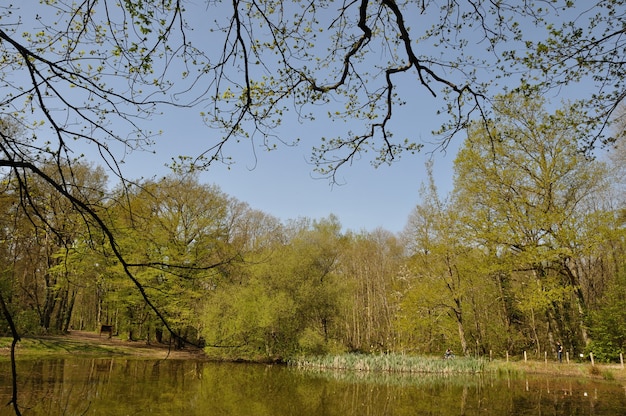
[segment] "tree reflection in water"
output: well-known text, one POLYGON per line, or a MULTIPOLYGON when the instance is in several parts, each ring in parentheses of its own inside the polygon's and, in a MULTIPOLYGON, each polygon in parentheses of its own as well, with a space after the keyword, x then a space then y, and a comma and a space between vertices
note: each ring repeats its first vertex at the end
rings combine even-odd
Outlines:
MULTIPOLYGON (((346 372, 312 372, 276 365, 241 364, 175 360, 146 360, 115 358, 99 359, 77 359, 18 361, 20 405, 24 414, 67 415, 111 415, 134 414, 168 415, 177 414, 194 415, 267 416, 296 415, 300 416, 347 415, 412 415, 420 414, 443 415, 570 415, 574 414, 615 416, 626 414, 626 390, 618 383, 569 378, 481 375, 477 376, 455 376, 401 375, 346 372)), ((9 362, 0 362, 0 402, 8 403, 11 393, 7 378, 9 362)), ((0 414, 11 414, 11 407, 0 407, 0 414)))

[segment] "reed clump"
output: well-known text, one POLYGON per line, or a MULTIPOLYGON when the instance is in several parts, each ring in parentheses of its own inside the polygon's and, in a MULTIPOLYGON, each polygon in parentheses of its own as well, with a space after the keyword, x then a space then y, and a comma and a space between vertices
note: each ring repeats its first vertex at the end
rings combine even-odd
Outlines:
POLYGON ((491 367, 495 368, 495 372, 500 376, 512 376, 517 377, 523 375, 524 371, 520 367, 507 362, 505 363, 500 363, 491 367))
POLYGON ((457 374, 472 374, 484 372, 485 362, 482 358, 464 357, 459 357, 452 359, 446 359, 422 356, 412 356, 397 354, 357 354, 351 353, 338 355, 313 357, 305 357, 292 360, 288 364, 299 368, 354 371, 367 372, 400 373, 457 374))
POLYGON ((615 376, 612 371, 606 370, 602 372, 602 378, 605 380, 609 381, 613 381, 615 380, 615 376))

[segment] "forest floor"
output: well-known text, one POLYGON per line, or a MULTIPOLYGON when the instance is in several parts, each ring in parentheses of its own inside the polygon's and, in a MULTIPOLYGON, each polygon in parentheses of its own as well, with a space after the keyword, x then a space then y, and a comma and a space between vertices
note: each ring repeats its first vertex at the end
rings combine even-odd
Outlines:
MULTIPOLYGON (((100 356, 133 356, 141 358, 198 359, 205 358, 202 350, 196 347, 187 345, 184 349, 175 349, 166 344, 160 344, 154 343, 148 344, 144 341, 131 341, 123 340, 115 336, 109 338, 107 334, 100 334, 88 331, 72 331, 67 335, 54 335, 31 337, 25 337, 16 345, 16 357, 21 358, 51 356, 63 356, 68 354, 77 355, 100 356)), ((9 359, 11 338, 0 338, 0 359, 9 359)))

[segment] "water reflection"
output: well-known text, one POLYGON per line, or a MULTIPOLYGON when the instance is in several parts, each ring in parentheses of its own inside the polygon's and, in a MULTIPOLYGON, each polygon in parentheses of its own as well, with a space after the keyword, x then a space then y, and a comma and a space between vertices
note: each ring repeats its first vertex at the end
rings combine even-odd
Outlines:
MULTIPOLYGON (((20 404, 25 415, 121 415, 142 414, 165 415, 179 414, 192 415, 255 415, 262 416, 299 415, 465 415, 626 415, 626 389, 622 384, 570 378, 559 379, 542 377, 524 378, 498 377, 494 375, 472 376, 406 376, 344 372, 308 372, 280 366, 274 366, 170 360, 160 361, 112 358, 108 359, 70 359, 23 361, 18 363, 20 394, 20 404)), ((0 364, 0 403, 7 403, 10 397, 9 362, 0 364)), ((10 406, 2 406, 0 414, 12 414, 10 406)))

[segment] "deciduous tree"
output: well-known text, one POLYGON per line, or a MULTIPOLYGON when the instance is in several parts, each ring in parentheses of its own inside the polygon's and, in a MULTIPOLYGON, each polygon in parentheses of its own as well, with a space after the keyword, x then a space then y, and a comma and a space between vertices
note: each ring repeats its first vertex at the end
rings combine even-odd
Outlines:
POLYGON ((215 351, 237 358, 276 359, 302 352, 324 353, 341 332, 338 321, 338 310, 343 287, 337 276, 338 261, 341 251, 340 225, 333 217, 318 222, 297 224, 294 230, 277 229, 271 232, 282 232, 282 238, 272 238, 275 243, 267 246, 266 250, 246 259, 248 266, 243 270, 245 278, 219 284, 206 304, 204 317, 205 325, 204 335, 211 354, 215 351))
POLYGON ((575 345, 586 342, 587 336, 584 321, 587 305, 587 288, 594 284, 592 277, 581 264, 589 261, 599 253, 593 235, 598 233, 598 223, 590 220, 597 210, 594 201, 605 186, 606 170, 602 164, 588 159, 580 150, 580 142, 586 137, 578 125, 585 122, 576 107, 567 107, 552 114, 545 110, 543 100, 536 96, 508 95, 499 98, 495 107, 497 117, 491 123, 477 123, 469 130, 468 137, 455 162, 456 176, 454 189, 464 208, 464 220, 472 232, 475 243, 491 250, 492 255, 508 260, 510 277, 522 285, 518 291, 519 300, 532 320, 541 320, 541 340, 532 324, 536 347, 548 341, 553 345, 556 337, 570 338, 575 345))
MULTIPOLYGON (((229 233, 229 215, 230 200, 215 186, 201 185, 195 176, 183 176, 171 175, 156 181, 146 181, 139 186, 135 186, 126 203, 115 205, 111 228, 117 233, 119 246, 126 252, 130 267, 146 293, 175 329, 174 337, 197 341, 201 327, 197 317, 201 311, 203 296, 222 276, 222 270, 228 269, 228 264, 239 258, 240 254, 231 244, 229 233)), ((117 263, 114 267, 118 278, 113 292, 108 294, 109 300, 115 301, 117 309, 124 309, 126 319, 120 321, 132 340, 134 335, 150 339, 150 332, 161 331, 162 325, 145 304, 140 294, 133 296, 132 287, 123 284, 124 276, 117 263)))
POLYGON ((404 258, 403 248, 397 238, 386 231, 379 229, 372 232, 347 235, 346 242, 341 251, 340 276, 345 286, 345 292, 342 297, 341 327, 344 341, 350 350, 365 352, 385 352, 394 349, 398 342, 394 325, 398 304, 394 292, 394 282, 399 274, 404 258))

